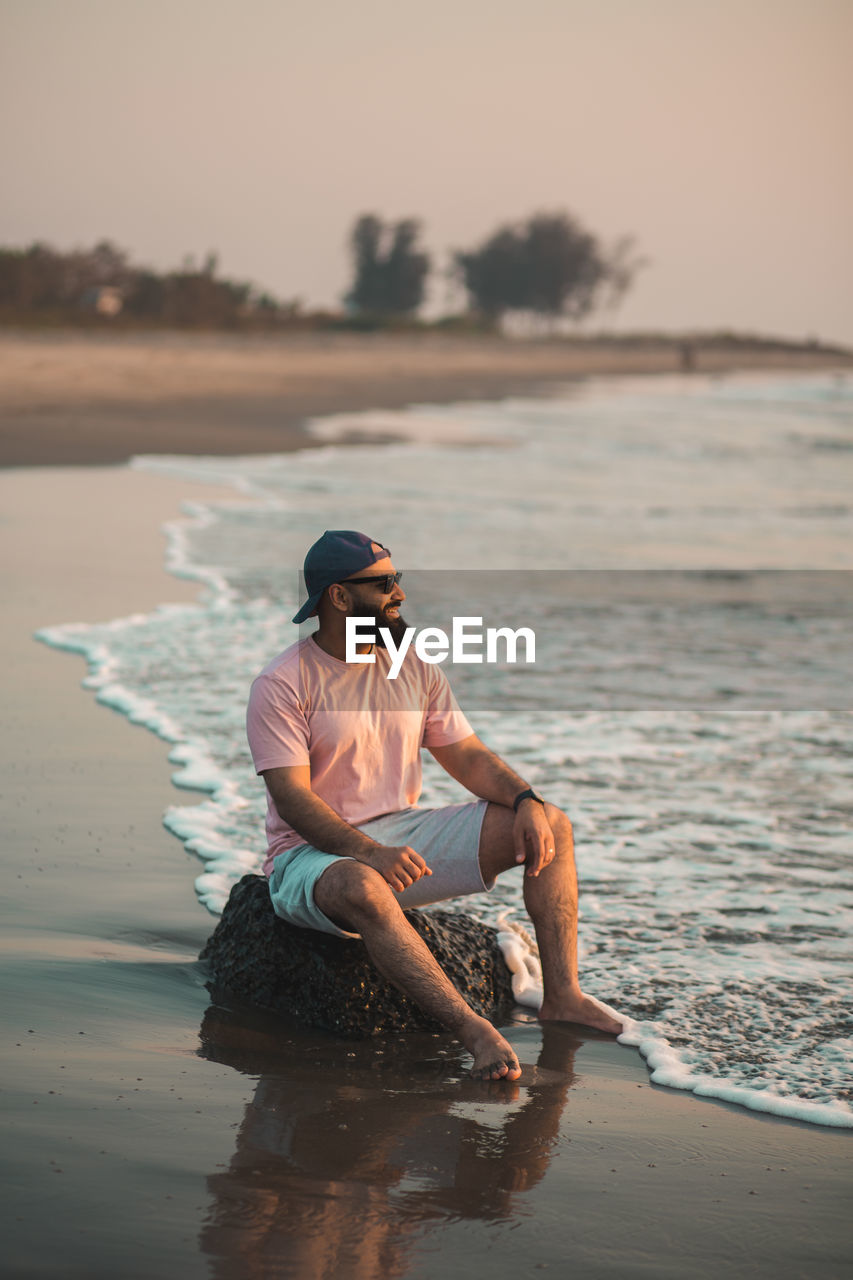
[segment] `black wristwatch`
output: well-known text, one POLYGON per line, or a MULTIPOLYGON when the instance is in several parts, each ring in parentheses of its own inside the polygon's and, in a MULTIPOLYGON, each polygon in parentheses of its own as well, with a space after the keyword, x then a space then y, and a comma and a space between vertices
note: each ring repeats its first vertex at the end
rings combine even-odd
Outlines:
POLYGON ((527 788, 519 793, 515 798, 513 802, 513 808, 516 813, 521 802, 529 798, 544 806, 545 800, 540 796, 531 788, 527 788))

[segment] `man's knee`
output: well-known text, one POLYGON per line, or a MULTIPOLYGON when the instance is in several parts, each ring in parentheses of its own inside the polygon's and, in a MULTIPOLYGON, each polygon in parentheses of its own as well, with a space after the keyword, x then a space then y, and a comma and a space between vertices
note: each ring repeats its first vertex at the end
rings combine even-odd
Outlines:
MULTIPOLYGON (((479 849, 479 861, 484 880, 488 885, 497 875, 517 866, 513 832, 515 816, 512 810, 502 805, 489 803, 481 830, 479 849)), ((544 811, 555 839, 556 852, 561 859, 566 859, 573 864, 574 856, 573 832, 571 822, 565 813, 555 805, 545 802, 544 811)))
POLYGON ((335 863, 324 872, 315 886, 314 895, 316 903, 325 914, 334 919, 342 918, 352 923, 380 918, 395 909, 399 909, 390 886, 377 871, 361 862, 348 858, 335 863))
POLYGON ((552 831, 559 843, 569 850, 573 850, 573 829, 570 819, 562 810, 547 801, 545 806, 545 813, 552 831))

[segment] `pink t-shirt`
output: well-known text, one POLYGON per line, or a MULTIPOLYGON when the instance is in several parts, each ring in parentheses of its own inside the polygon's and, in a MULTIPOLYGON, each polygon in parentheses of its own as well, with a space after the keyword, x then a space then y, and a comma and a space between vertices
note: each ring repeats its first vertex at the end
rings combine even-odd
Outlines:
MULTIPOLYGON (((386 650, 375 649, 375 664, 349 663, 329 655, 310 637, 295 643, 267 665, 253 683, 247 711, 247 733, 256 771, 310 764, 312 790, 352 826, 417 804, 421 789, 420 748, 447 745, 469 737, 473 730, 458 706, 440 666, 424 663, 409 649, 396 680, 386 678, 391 660, 386 650)), ((268 851, 263 870, 269 876, 276 855, 306 841, 281 818, 268 794, 266 827, 268 851)))

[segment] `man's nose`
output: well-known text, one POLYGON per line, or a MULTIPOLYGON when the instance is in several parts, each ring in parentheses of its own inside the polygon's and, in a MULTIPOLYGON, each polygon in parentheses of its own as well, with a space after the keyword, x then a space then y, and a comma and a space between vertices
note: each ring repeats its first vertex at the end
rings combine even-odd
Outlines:
POLYGON ((395 583, 391 595, 391 600, 402 603, 406 598, 406 594, 399 583, 395 583))

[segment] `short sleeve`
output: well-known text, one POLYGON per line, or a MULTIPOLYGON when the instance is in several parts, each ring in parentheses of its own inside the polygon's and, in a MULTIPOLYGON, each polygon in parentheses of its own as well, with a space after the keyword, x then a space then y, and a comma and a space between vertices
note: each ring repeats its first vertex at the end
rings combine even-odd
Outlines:
POLYGON ((254 681, 251 689, 247 711, 247 736, 257 774, 269 768, 298 766, 310 763, 309 747, 310 733, 306 718, 293 689, 285 682, 264 673, 254 681))
POLYGON ((428 748, 452 744, 472 735, 473 730, 468 720, 459 707, 446 676, 437 664, 428 668, 430 674, 428 703, 422 741, 422 745, 428 748))

